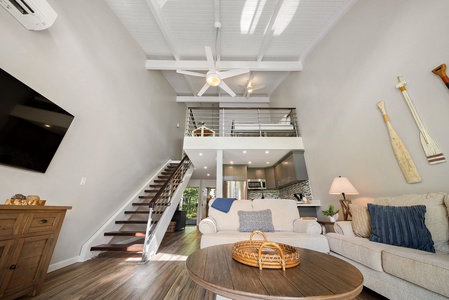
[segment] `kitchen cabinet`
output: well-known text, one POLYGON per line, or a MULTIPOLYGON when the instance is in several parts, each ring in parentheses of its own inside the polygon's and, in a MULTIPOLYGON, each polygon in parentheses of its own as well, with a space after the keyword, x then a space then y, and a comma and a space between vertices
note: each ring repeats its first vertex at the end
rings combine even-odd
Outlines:
POLYGON ((265 169, 265 177, 267 185, 267 189, 276 189, 276 187, 275 172, 274 167, 268 167, 266 168, 265 169))
POLYGON ((245 165, 223 165, 223 180, 226 181, 244 180, 245 182, 247 179, 247 166, 245 165))
POLYGON ((247 178, 250 179, 266 179, 265 169, 263 168, 248 168, 247 171, 247 178))
POLYGON ((274 170, 276 182, 276 186, 279 188, 287 185, 301 181, 308 180, 308 176, 306 167, 305 163, 304 154, 302 151, 293 151, 282 159, 274 166, 274 170))
POLYGON ((0 205, 0 299, 14 299, 24 295, 29 295, 33 296, 38 293, 43 284, 58 236, 67 210, 72 208, 67 206, 30 206, 0 205))

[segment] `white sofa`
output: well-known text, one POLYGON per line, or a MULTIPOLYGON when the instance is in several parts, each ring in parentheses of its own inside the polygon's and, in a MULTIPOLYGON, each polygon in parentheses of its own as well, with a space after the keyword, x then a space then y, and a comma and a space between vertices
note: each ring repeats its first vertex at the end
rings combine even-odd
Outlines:
MULTIPOLYGON (((336 256, 353 264, 363 273, 365 286, 390 299, 449 299, 449 227, 448 214, 449 202, 448 195, 443 193, 429 193, 421 195, 404 195, 396 197, 382 198, 375 199, 374 204, 392 206, 409 206, 422 204, 426 206, 425 224, 431 234, 436 252, 432 253, 425 251, 379 243, 371 241, 367 238, 356 236, 354 232, 358 233, 356 217, 353 213, 353 222, 347 221, 339 221, 334 225, 335 233, 328 233, 327 236, 331 250, 330 254, 336 256)), ((350 205, 355 210, 361 209, 350 205)))
MULTIPOLYGON (((212 207, 212 200, 209 204, 209 216, 201 221, 199 225, 199 229, 202 234, 200 247, 204 248, 216 245, 233 243, 238 241, 249 240, 251 232, 239 232, 239 218, 238 211, 260 211, 270 209, 275 232, 266 232, 267 240, 287 244, 297 247, 306 248, 326 253, 330 252, 328 242, 325 236, 321 234, 321 227, 316 221, 300 219, 299 213, 295 200, 277 199, 256 199, 254 200, 235 200, 227 213, 218 210, 212 207)), ((252 239, 263 239, 259 235, 255 235, 252 239)))

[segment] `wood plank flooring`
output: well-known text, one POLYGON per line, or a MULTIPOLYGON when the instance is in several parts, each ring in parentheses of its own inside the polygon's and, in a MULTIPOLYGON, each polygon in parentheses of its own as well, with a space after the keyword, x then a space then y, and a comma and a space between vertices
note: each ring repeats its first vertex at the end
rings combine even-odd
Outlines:
MULTIPOLYGON (((188 275, 185 266, 185 258, 199 248, 200 233, 195 226, 187 226, 185 230, 172 233, 166 233, 158 254, 146 264, 137 264, 140 260, 140 255, 120 252, 114 253, 104 253, 93 259, 83 263, 77 263, 55 271, 48 274, 42 290, 39 294, 33 297, 21 297, 20 300, 45 300, 49 299, 74 300, 106 299, 153 300, 214 300, 214 295, 193 282, 188 275)), ((385 298, 365 288, 356 299, 361 300, 384 300, 385 298)))

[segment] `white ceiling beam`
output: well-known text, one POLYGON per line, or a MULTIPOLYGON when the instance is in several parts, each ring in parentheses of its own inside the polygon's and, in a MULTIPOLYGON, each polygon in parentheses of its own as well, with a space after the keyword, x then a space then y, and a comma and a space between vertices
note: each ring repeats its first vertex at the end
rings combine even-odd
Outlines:
POLYGON ((177 96, 176 101, 177 102, 195 102, 199 103, 203 102, 214 103, 269 103, 269 97, 253 97, 249 98, 243 97, 222 97, 204 96, 200 97, 194 96, 177 96))
POLYGON ((284 1, 280 0, 278 2, 269 22, 269 24, 265 33, 263 41, 259 50, 259 52, 257 56, 257 61, 262 61, 262 60, 269 45, 272 39, 275 28, 273 28, 273 26, 275 22, 279 15, 280 8, 281 8, 284 1))
POLYGON ((160 30, 164 37, 172 53, 174 58, 179 61, 180 57, 179 53, 177 50, 174 43, 169 30, 163 19, 161 11, 160 1, 156 0, 146 0, 146 2, 154 17, 158 25, 160 30))
MULTIPOLYGON (((221 70, 245 68, 251 71, 302 71, 303 66, 301 61, 221 61, 216 63, 216 68, 221 70)), ((177 69, 200 71, 208 71, 209 69, 208 61, 194 61, 186 60, 182 61, 164 60, 146 60, 146 69, 151 70, 179 70, 177 69)))

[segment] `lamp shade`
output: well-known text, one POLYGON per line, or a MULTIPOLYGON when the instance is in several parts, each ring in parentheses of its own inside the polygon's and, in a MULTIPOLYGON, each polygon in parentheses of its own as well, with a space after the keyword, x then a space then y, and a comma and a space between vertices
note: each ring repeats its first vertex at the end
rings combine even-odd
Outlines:
POLYGON ((329 194, 350 194, 354 195, 359 193, 346 177, 342 177, 340 176, 336 178, 335 177, 331 185, 329 192, 329 194))

